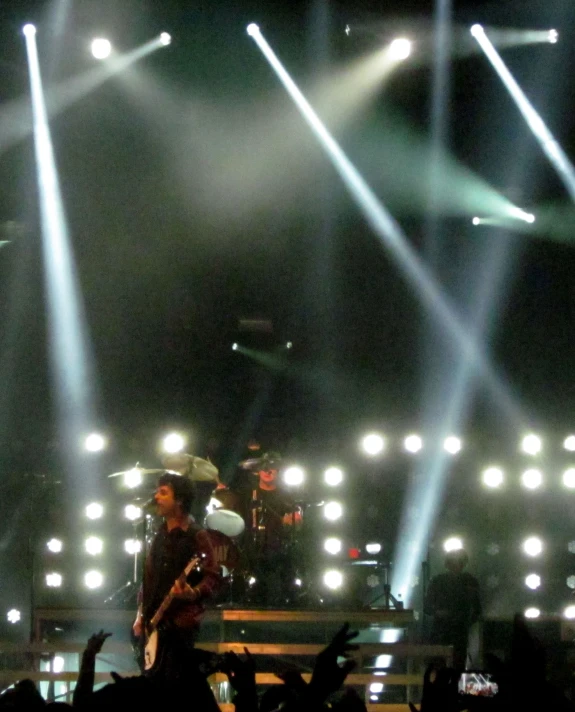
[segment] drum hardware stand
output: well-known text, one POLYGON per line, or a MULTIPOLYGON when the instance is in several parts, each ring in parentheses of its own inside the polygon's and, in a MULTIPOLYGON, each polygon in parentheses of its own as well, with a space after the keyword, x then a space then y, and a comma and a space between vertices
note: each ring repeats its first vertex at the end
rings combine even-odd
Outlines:
POLYGON ((391 562, 381 562, 383 563, 378 563, 377 568, 383 572, 383 594, 378 595, 368 603, 368 608, 376 608, 384 610, 394 610, 399 611, 404 609, 404 603, 396 598, 391 592, 391 586, 389 582, 389 574, 391 566, 391 562), (380 600, 383 597, 383 605, 376 605, 376 602, 380 600))

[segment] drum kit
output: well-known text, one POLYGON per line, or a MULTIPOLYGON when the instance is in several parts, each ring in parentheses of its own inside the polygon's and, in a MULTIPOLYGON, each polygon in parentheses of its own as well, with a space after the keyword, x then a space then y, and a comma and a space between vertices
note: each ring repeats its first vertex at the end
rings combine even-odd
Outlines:
MULTIPOLYGON (((234 597, 249 603, 251 598, 258 599, 253 583, 266 577, 265 569, 283 556, 284 562, 294 564, 284 567, 292 579, 296 576, 294 559, 297 555, 298 535, 303 519, 304 503, 294 501, 279 485, 278 473, 281 457, 275 453, 242 461, 238 465, 243 477, 248 476, 249 486, 231 489, 220 482, 218 469, 209 460, 183 453, 163 457, 164 468, 141 468, 137 465, 130 470, 111 473, 108 478, 123 477, 126 482, 142 484, 149 491, 146 482, 155 482, 152 478, 166 472, 172 472, 188 478, 195 483, 213 483, 213 489, 202 524, 210 536, 224 576, 228 581, 229 597, 227 604, 235 604, 234 597)), ((132 503, 144 510, 144 515, 134 526, 144 523, 144 542, 149 545, 153 535, 152 499, 136 498, 132 503)), ((134 584, 136 580, 137 559, 134 566, 134 584)))

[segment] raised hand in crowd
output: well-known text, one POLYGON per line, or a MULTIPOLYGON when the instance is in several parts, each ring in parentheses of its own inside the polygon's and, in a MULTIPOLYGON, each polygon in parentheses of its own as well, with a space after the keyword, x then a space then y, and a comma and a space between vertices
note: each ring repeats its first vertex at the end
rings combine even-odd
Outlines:
POLYGON ((227 675, 231 685, 236 692, 234 699, 234 703, 237 712, 254 712, 258 709, 255 670, 255 662, 247 647, 244 647, 245 659, 243 659, 234 652, 228 652, 223 655, 223 660, 220 666, 222 671, 227 675))
MULTIPOLYGON (((419 712, 458 712, 460 709, 458 693, 458 685, 459 673, 452 668, 437 668, 432 664, 426 670, 424 677, 423 693, 419 712)), ((409 705, 411 712, 418 712, 416 707, 410 701, 409 705)))
POLYGON ((95 633, 88 639, 86 647, 82 655, 80 670, 76 686, 74 690, 73 701, 74 706, 81 706, 92 695, 95 676, 95 667, 96 657, 101 651, 105 640, 112 635, 101 630, 97 633, 95 633))
POLYGON ((316 659, 311 680, 308 687, 308 695, 311 703, 322 704, 329 695, 338 690, 343 684, 347 676, 356 666, 356 661, 349 657, 349 653, 359 649, 358 645, 349 642, 358 635, 356 631, 349 632, 349 623, 345 623, 325 649, 319 653, 316 659), (343 657, 343 662, 338 661, 343 657))

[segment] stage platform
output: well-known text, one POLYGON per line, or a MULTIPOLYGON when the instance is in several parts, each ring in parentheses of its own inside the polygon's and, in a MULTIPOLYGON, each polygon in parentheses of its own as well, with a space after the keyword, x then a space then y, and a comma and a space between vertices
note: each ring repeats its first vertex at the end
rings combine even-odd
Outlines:
MULTIPOLYGON (((275 674, 287 666, 300 668, 305 679, 309 679, 315 657, 344 622, 349 622, 352 628, 358 630, 359 649, 354 655, 358 666, 345 682, 359 690, 373 712, 409 712, 408 701, 418 702, 426 658, 442 658, 448 666, 451 662, 452 651, 450 647, 413 644, 414 613, 410 610, 281 610, 220 608, 207 611, 198 647, 217 653, 232 651, 242 654, 245 645, 256 659, 256 682, 261 687, 282 683, 275 674), (383 682, 386 690, 386 704, 371 704, 369 690, 370 684, 383 682), (400 643, 382 642, 386 628, 399 631, 400 643), (391 656, 393 661, 386 671, 378 668, 378 656, 391 656)), ((79 658, 89 633, 102 628, 113 631, 114 635, 105 645, 97 663, 96 683, 110 682, 109 672, 113 670, 125 675, 138 674, 128 636, 134 616, 133 611, 106 609, 42 609, 35 610, 34 621, 35 641, 27 645, 0 642, 0 681, 2 687, 24 677, 40 682, 43 692, 49 681, 54 681, 57 693, 69 699, 78 668, 79 658), (65 660, 62 672, 50 672, 51 663, 57 655, 65 660)), ((222 710, 231 710, 232 691, 224 673, 216 673, 210 680, 222 710)))

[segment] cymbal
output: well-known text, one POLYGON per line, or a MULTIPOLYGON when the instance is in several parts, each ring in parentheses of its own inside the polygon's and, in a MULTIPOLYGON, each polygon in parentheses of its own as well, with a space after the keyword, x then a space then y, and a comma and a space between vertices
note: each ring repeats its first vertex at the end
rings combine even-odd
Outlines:
POLYGON ((197 482, 218 482, 218 468, 208 460, 185 453, 176 453, 172 454, 168 454, 163 457, 162 462, 165 466, 187 477, 192 481, 197 482))
MULTIPOLYGON (((249 471, 254 472, 261 470, 269 469, 272 466, 277 466, 281 461, 281 456, 277 453, 267 453, 258 458, 250 458, 239 463, 238 466, 249 471)), ((273 468, 277 470, 277 467, 273 468)))
POLYGON ((142 475, 151 474, 158 474, 166 471, 163 469, 147 469, 138 467, 134 467, 126 471, 122 471, 110 474, 107 478, 112 478, 116 477, 123 476, 136 470, 142 475))

